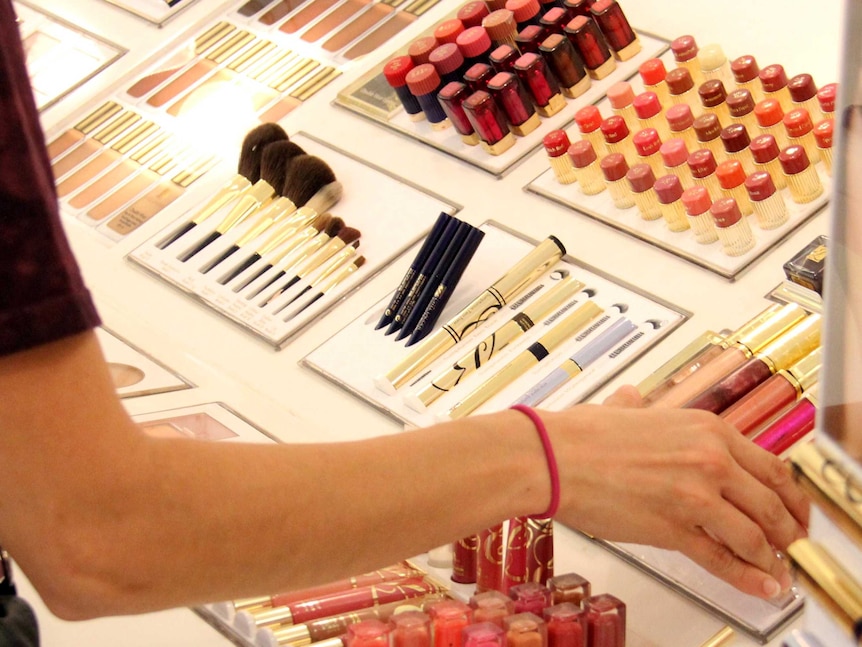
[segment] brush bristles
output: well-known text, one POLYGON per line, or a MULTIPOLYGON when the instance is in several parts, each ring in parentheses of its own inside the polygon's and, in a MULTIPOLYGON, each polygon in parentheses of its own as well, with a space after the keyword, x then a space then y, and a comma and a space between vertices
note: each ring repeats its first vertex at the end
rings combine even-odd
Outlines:
POLYGON ((332 217, 332 218, 326 227, 325 232, 331 238, 337 236, 340 231, 344 228, 345 224, 343 220, 339 217, 332 217))
POLYGON ((345 244, 345 245, 349 245, 358 240, 362 233, 359 230, 352 227, 345 226, 339 231, 337 235, 345 244))
POLYGON ((335 181, 335 175, 331 168, 320 158, 310 155, 304 155, 294 160, 287 172, 281 194, 288 197, 298 206, 303 206, 323 187, 335 181))
POLYGON ((261 160, 260 177, 276 190, 284 185, 285 178, 295 158, 305 154, 303 149, 292 142, 285 140, 268 144, 264 149, 261 160))
POLYGON ((310 200, 304 205, 318 213, 322 213, 331 209, 341 198, 343 194, 343 186, 339 181, 334 181, 320 188, 310 200))
POLYGON ((363 256, 359 256, 354 262, 354 266, 358 269, 362 267, 365 263, 367 259, 363 256))
POLYGON ((253 183, 257 182, 261 176, 261 163, 263 152, 267 145, 275 142, 288 140, 288 134, 276 123, 266 123, 254 128, 246 134, 242 144, 238 164, 238 173, 253 183))
POLYGON ((332 219, 332 216, 328 213, 324 213, 316 218, 313 222, 311 226, 318 231, 324 230, 332 219))

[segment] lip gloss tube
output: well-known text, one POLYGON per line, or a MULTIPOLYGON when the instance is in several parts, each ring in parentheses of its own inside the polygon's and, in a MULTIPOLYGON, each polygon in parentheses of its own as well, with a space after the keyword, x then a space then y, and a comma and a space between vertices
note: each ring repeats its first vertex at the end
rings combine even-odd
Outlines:
POLYGON ((827 118, 816 124, 813 131, 818 150, 819 150, 820 158, 828 175, 832 176, 832 169, 833 157, 832 153, 833 139, 834 122, 832 118, 827 118))
POLYGON ((820 161, 819 153, 813 133, 813 125, 810 114, 804 109, 794 109, 784 115, 783 120, 783 124, 787 133, 788 145, 799 145, 804 147, 811 164, 815 164, 820 161))
POLYGON ((725 85, 732 85, 734 81, 729 62, 721 46, 717 44, 713 43, 700 48, 697 53, 697 57, 698 65, 705 81, 714 80, 719 80, 725 85))
POLYGON ((590 647, 625 647, 626 633, 626 606, 621 600, 610 594, 605 593, 590 597, 585 603, 590 647))
POLYGON ((537 110, 542 116, 547 117, 555 115, 566 107, 566 100, 562 95, 557 81, 549 71, 545 61, 538 53, 526 53, 516 60, 514 68, 518 77, 531 96, 537 110))
POLYGON ((663 218, 669 230, 673 232, 687 231, 690 227, 690 223, 681 200, 683 188, 678 177, 672 174, 667 174, 657 179, 654 185, 654 190, 657 196, 663 218))
POLYGON ((772 64, 760 70, 759 77, 763 93, 766 99, 774 99, 778 101, 784 113, 791 111, 794 108, 789 90, 787 86, 788 80, 783 66, 779 64, 772 64))
POLYGON ((786 411, 770 422, 758 433, 753 437, 753 442, 762 448, 776 455, 781 455, 810 433, 814 428, 818 402, 817 383, 808 388, 804 396, 786 411))
POLYGON ((789 215, 783 198, 777 190, 769 173, 764 171, 758 171, 748 176, 745 181, 745 187, 751 201, 758 224, 761 229, 768 230, 775 229, 787 222, 789 215))
POLYGON ((562 184, 570 184, 577 181, 577 177, 575 173, 571 160, 567 153, 571 143, 568 136, 564 130, 558 129, 550 132, 543 137, 543 144, 550 163, 550 165, 558 182, 562 184))
POLYGON ((477 63, 470 66, 464 74, 463 80, 471 92, 483 91, 487 91, 488 81, 497 73, 488 63, 477 63))
POLYGON ((515 38, 515 42, 518 49, 523 53, 531 52, 535 53, 539 53, 541 44, 548 35, 544 27, 540 25, 527 25, 520 30, 515 38))
POLYGON ((630 167, 625 176, 631 190, 633 199, 642 219, 649 221, 660 219, 662 215, 657 196, 654 190, 655 176, 649 164, 636 164, 630 167))
POLYGON ((626 209, 636 205, 631 190, 626 180, 626 175, 629 169, 628 165, 623 155, 619 153, 612 153, 603 157, 600 161, 600 167, 604 177, 606 185, 616 208, 621 209, 626 209))
POLYGON ((452 81, 443 86, 438 94, 438 99, 446 115, 461 137, 462 142, 473 147, 479 143, 479 136, 475 132, 469 120, 463 107, 463 103, 470 94, 470 90, 464 83, 452 81))
POLYGON ((587 640, 586 614, 585 610, 570 602, 564 602, 553 605, 544 610, 544 617, 547 627, 548 647, 587 647, 587 640))
POLYGON ((462 647, 505 647, 505 631, 502 627, 490 622, 481 622, 465 627, 463 631, 463 638, 462 647))
POLYGON ((705 148, 710 150, 717 159, 722 159, 724 152, 720 137, 722 127, 717 117, 713 114, 709 113, 705 113, 695 118, 693 125, 699 144, 698 148, 705 148))
POLYGON ((770 134, 763 134, 757 136, 751 140, 749 147, 754 163, 755 172, 762 171, 766 172, 771 176, 776 188, 781 189, 786 188, 786 178, 781 167, 779 160, 780 149, 774 137, 770 134))
POLYGON ((590 76, 595 80, 600 80, 606 77, 616 69, 616 60, 611 54, 610 50, 598 26, 591 17, 580 15, 572 19, 566 26, 564 30, 583 60, 590 76))
POLYGON ((671 100, 666 81, 667 71, 663 61, 659 58, 651 58, 641 64, 638 69, 639 74, 644 86, 645 91, 650 91, 655 93, 658 97, 662 105, 671 105, 671 100))
POLYGON ((718 199, 723 196, 721 186, 715 173, 717 168, 717 164, 713 153, 709 149, 704 148, 693 151, 688 157, 687 164, 692 180, 694 186, 703 186, 708 192, 712 200, 718 199))
POLYGON ((605 185, 598 159, 591 143, 587 140, 578 140, 570 145, 567 154, 571 162, 581 190, 586 195, 595 195, 605 190, 605 185))
POLYGON ((665 80, 668 91, 668 97, 671 104, 683 104, 688 105, 694 117, 700 116, 702 108, 692 76, 688 69, 683 67, 679 67, 668 71, 665 80))
POLYGON ((825 117, 833 117, 834 115, 838 84, 836 83, 832 83, 822 86, 817 93, 817 98, 820 109, 824 116, 825 117))
POLYGON ((696 134, 693 129, 694 117, 688 104, 683 103, 679 104, 671 104, 665 112, 665 116, 671 138, 683 138, 687 149, 691 151, 697 150, 700 146, 696 134))
POLYGON ((779 370, 722 412, 721 417, 731 424, 745 436, 751 438, 761 425, 796 402, 808 389, 816 383, 821 364, 821 348, 816 348, 812 352, 798 360, 787 368, 779 370))
POLYGON ((638 159, 637 152, 634 148, 631 133, 624 119, 618 115, 614 115, 601 120, 600 129, 604 139, 604 143, 606 150, 610 153, 617 152, 623 154, 627 162, 631 166, 638 164, 638 159))
POLYGON ((540 23, 546 30, 548 34, 555 34, 565 35, 564 29, 566 25, 572 17, 564 7, 560 6, 550 6, 540 18, 540 23))
POLYGON ((577 110, 574 116, 574 120, 582 138, 587 139, 593 144, 593 147, 599 157, 603 157, 609 153, 605 141, 605 137, 601 127, 603 120, 602 116, 598 108, 594 105, 588 105, 577 110))
POLYGON ((409 90, 406 79, 407 75, 415 66, 410 56, 403 55, 389 60, 384 66, 383 71, 384 77, 395 92, 411 121, 420 121, 426 118, 418 100, 409 90))
POLYGON ((694 234, 695 241, 700 244, 709 244, 717 240, 718 236, 710 210, 712 201, 706 188, 702 186, 694 186, 684 191, 680 198, 689 219, 689 224, 694 234))
POLYGON ((755 103, 763 99, 762 88, 759 78, 760 69, 754 56, 750 55, 743 55, 733 60, 730 64, 731 72, 738 89, 744 89, 749 91, 755 103))
POLYGON ((662 169, 660 174, 672 174, 678 177, 683 189, 690 188, 693 184, 687 165, 689 154, 684 138, 674 137, 663 143, 660 148, 659 152, 662 162, 662 169))
POLYGON ((612 50, 616 59, 620 61, 626 61, 637 55, 641 50, 641 45, 637 36, 620 6, 615 0, 597 0, 590 8, 590 13, 598 25, 607 42, 612 50))
POLYGON ((514 614, 514 600, 510 597, 500 591, 494 590, 490 590, 479 593, 473 595, 468 602, 473 610, 473 623, 480 623, 486 622, 498 625, 502 630, 504 618, 514 614))
POLYGON ((569 98, 576 98, 583 94, 591 85, 591 78, 587 72, 583 62, 571 43, 564 34, 552 33, 544 39, 539 47, 539 52, 546 60, 549 68, 560 84, 562 93, 569 98))
POLYGON ((451 125, 437 98, 437 94, 441 85, 441 80, 434 66, 428 62, 414 68, 408 72, 406 79, 410 91, 416 98, 433 130, 442 130, 451 126, 451 125))
POLYGON ((664 174, 665 170, 660 150, 662 145, 662 141, 656 128, 645 128, 636 132, 633 136, 632 141, 638 156, 637 163, 648 163, 653 170, 654 174, 658 177, 664 174))
POLYGON ((789 146, 779 153, 779 161, 785 176, 792 200, 799 204, 811 202, 820 196, 823 192, 823 186, 814 167, 810 162, 805 150, 802 146, 789 146))
POLYGON ((512 46, 517 48, 515 39, 518 32, 518 27, 513 13, 510 9, 496 9, 483 19, 482 26, 486 31, 492 43, 492 48, 505 44, 512 46))
POLYGON ((515 74, 508 72, 501 72, 492 77, 488 85, 488 90, 494 99, 503 109, 509 123, 510 130, 517 136, 525 136, 537 129, 541 122, 530 99, 515 74))
POLYGON ((491 155, 499 155, 514 146, 515 142, 514 135, 509 130, 505 114, 489 92, 480 90, 468 96, 462 105, 469 121, 479 138, 481 147, 491 155))
POLYGON ((454 543, 453 548, 453 568, 451 576, 452 581, 459 583, 475 583, 477 578, 477 559, 479 540, 478 535, 471 535, 461 539, 454 543))
POLYGON ((750 142, 749 134, 743 124, 732 124, 722 129, 720 136, 727 159, 734 159, 739 161, 745 174, 748 175, 754 172, 753 158, 749 150, 750 142))
POLYGON ((414 40, 408 47, 408 54, 412 60, 415 66, 417 66, 428 63, 431 52, 438 46, 437 40, 432 36, 426 36, 414 40))
POLYGON ((465 26, 465 30, 474 27, 481 26, 482 20, 491 12, 484 0, 472 0, 465 4, 457 11, 456 16, 465 26))
POLYGON ((474 26, 466 29, 456 37, 456 43, 460 49, 465 60, 465 67, 469 70, 471 66, 477 63, 487 63, 489 55, 492 49, 492 44, 491 39, 486 29, 482 26, 474 26))
POLYGON ((786 369, 813 351, 820 344, 821 319, 820 315, 812 314, 765 346, 746 362, 690 400, 682 407, 706 410, 719 414, 781 369, 786 369))
POLYGON ((537 614, 528 612, 514 614, 505 619, 504 623, 506 634, 506 647, 547 647, 547 629, 545 621, 537 614))
POLYGON ((439 602, 428 607, 427 612, 431 620, 433 647, 462 647, 462 631, 472 622, 472 608, 467 604, 459 600, 450 599, 439 602))
POLYGON ((730 114, 726 103, 727 93, 724 85, 720 79, 710 79, 701 84, 697 90, 699 99, 703 108, 703 112, 715 114, 721 124, 725 125, 730 123, 730 114))
POLYGON ((746 176, 745 171, 740 162, 734 159, 726 160, 720 162, 716 169, 716 175, 722 189, 723 196, 733 198, 738 208, 743 216, 747 216, 753 213, 753 208, 744 184, 746 176))
POLYGON ((463 75, 463 70, 464 59, 459 47, 453 42, 440 45, 432 51, 429 57, 429 63, 435 67, 440 78, 440 85, 443 86, 450 82, 456 81, 460 81, 463 75))
POLYGON ((717 233, 724 253, 730 256, 740 256, 754 248, 755 242, 749 223, 743 216, 736 201, 733 197, 723 197, 715 201, 710 208, 710 213, 713 218, 717 233))
POLYGON ((648 405, 671 388, 685 380, 725 350, 728 344, 729 335, 707 331, 697 337, 639 383, 637 388, 643 398, 644 404, 648 405))
POLYGON ((557 605, 567 603, 582 607, 582 601, 591 596, 591 582, 577 573, 570 572, 549 578, 546 584, 551 592, 551 605, 557 605))

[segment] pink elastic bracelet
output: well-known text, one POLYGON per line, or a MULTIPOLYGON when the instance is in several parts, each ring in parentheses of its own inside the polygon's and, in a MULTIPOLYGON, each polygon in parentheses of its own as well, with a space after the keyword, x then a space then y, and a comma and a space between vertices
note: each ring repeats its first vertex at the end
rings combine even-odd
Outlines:
POLYGON ((548 509, 543 513, 536 515, 530 515, 534 518, 553 518, 556 514, 558 510, 560 502, 560 483, 558 466, 555 454, 546 428, 541 418, 531 407, 522 404, 512 405, 511 409, 519 411, 523 413, 533 422, 542 444, 546 457, 551 483, 551 497, 548 509))

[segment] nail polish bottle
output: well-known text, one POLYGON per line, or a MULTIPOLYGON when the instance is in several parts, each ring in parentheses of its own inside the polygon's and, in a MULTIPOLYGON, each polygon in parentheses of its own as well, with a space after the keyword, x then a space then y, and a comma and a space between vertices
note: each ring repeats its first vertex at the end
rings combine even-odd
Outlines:
POLYGON ((623 118, 631 129, 636 122, 637 116, 633 104, 635 94, 629 81, 619 81, 608 87, 606 94, 613 113, 623 118))
POLYGON ((710 79, 702 83, 698 88, 698 95, 703 109, 703 113, 714 113, 723 127, 730 123, 730 114, 726 102, 727 93, 724 85, 720 79, 710 79))
POLYGON ((456 37, 456 43, 460 49, 465 60, 465 67, 469 70, 471 66, 477 63, 488 63, 488 57, 492 49, 492 44, 491 39, 486 29, 482 26, 475 26, 466 29, 456 37))
POLYGON ((786 411, 770 422, 760 431, 755 430, 753 437, 753 443, 774 454, 779 456, 805 438, 814 429, 818 400, 818 387, 815 383, 807 389, 803 397, 799 400, 786 411))
POLYGON ((545 608, 551 605, 551 591, 547 586, 534 582, 527 582, 510 587, 509 596, 514 602, 514 610, 515 614, 526 613, 532 613, 540 616, 545 608))
POLYGON ((348 626, 344 640, 345 647, 389 647, 389 636, 391 628, 388 624, 377 619, 372 618, 359 621, 348 626))
POLYGON ((504 626, 504 619, 514 614, 514 600, 507 595, 499 591, 493 590, 475 594, 471 597, 468 603, 473 610, 473 623, 489 622, 499 626, 502 630, 504 626))
POLYGON ((708 192, 713 201, 724 195, 717 177, 715 173, 717 168, 717 164, 713 153, 709 149, 704 148, 693 151, 688 157, 687 164, 692 181, 694 186, 703 186, 708 192))
POLYGON ((464 75, 463 80, 471 91, 475 92, 480 90, 487 91, 488 81, 497 73, 488 63, 475 63, 467 69, 464 75))
POLYGON ((415 66, 410 56, 402 55, 389 60, 384 66, 383 71, 384 77, 389 85, 393 88, 410 120, 415 122, 426 119, 418 100, 409 90, 406 79, 407 75, 415 66))
POLYGON ((751 142, 749 147, 754 163, 755 172, 760 171, 766 171, 771 177, 777 189, 782 189, 786 187, 786 179, 778 159, 780 150, 774 137, 770 134, 763 134, 755 137, 751 142))
POLYGON ((723 411, 720 416, 734 426, 744 435, 750 438, 763 424, 785 409, 794 404, 817 381, 821 363, 821 348, 816 348, 786 368, 780 369, 723 411))
POLYGON ((644 90, 653 92, 658 96, 660 103, 664 106, 668 106, 672 104, 666 82, 667 71, 662 60, 658 58, 651 58, 641 64, 638 69, 639 74, 644 86, 644 90))
POLYGON ((471 93, 465 83, 455 81, 444 85, 438 94, 438 99, 443 109, 453 126, 458 132, 463 143, 472 146, 479 144, 479 139, 463 108, 463 103, 471 93))
POLYGON ((435 48, 429 56, 429 63, 433 65, 437 72, 440 78, 441 86, 454 81, 461 81, 465 70, 463 67, 464 59, 462 54, 456 43, 446 43, 435 48))
POLYGON ((590 637, 588 644, 592 647, 625 647, 626 641, 626 606, 621 600, 610 594, 605 593, 590 597, 584 604, 587 617, 588 633, 590 637))
POLYGON ((596 154, 589 140, 580 140, 571 144, 568 150, 568 156, 572 163, 581 191, 586 195, 596 195, 605 189, 605 184, 596 154))
POLYGON ((779 227, 787 222, 789 215, 783 197, 777 190, 769 173, 764 171, 758 171, 747 176, 745 184, 759 227, 764 230, 771 230, 779 227))
POLYGON ((591 584, 589 580, 574 572, 570 572, 554 576, 548 579, 547 586, 551 592, 551 604, 556 605, 564 603, 569 603, 580 607, 583 600, 588 599, 591 595, 591 584))
POLYGON ((655 128, 663 139, 669 138, 669 134, 667 124, 662 114, 663 108, 656 94, 652 92, 642 92, 634 97, 632 102, 640 129, 649 128, 655 128))
POLYGON ((737 207, 741 212, 744 217, 753 214, 753 208, 744 185, 746 174, 740 162, 736 160, 724 160, 716 167, 716 174, 724 196, 733 198, 737 207))
POLYGON ((413 68, 407 75, 406 80, 411 93, 416 97, 430 125, 433 130, 443 130, 451 126, 451 125, 436 96, 441 86, 441 80, 434 66, 428 62, 413 68))
POLYGON ((824 170, 831 176, 832 174, 832 164, 833 160, 832 151, 834 122, 831 117, 821 121, 815 125, 813 132, 824 170))
POLYGON ((603 122, 603 118, 598 108, 594 105, 589 105, 581 108, 574 114, 574 120, 578 128, 581 137, 590 141, 597 154, 602 157, 610 152, 606 147, 605 141, 605 137, 601 128, 603 122))
POLYGON ((518 31, 518 27, 514 15, 512 11, 504 8, 495 10, 483 19, 482 26, 486 31, 492 43, 492 49, 501 45, 506 44, 516 47, 515 39, 518 31))
POLYGON ((672 41, 670 46, 677 68, 685 68, 689 73, 691 79, 694 85, 698 85, 705 80, 699 66, 697 57, 698 53, 698 47, 693 36, 689 35, 684 35, 678 37, 672 41))
POLYGON ((710 210, 712 201, 706 189, 702 186, 695 186, 685 190, 681 196, 681 200, 696 242, 700 244, 709 244, 719 239, 710 210))
POLYGON ((729 256, 740 256, 754 248, 755 241, 748 222, 743 216, 734 198, 730 197, 722 197, 713 202, 710 208, 710 213, 714 221, 718 238, 721 243, 723 252, 729 256))
POLYGON ((455 15, 464 24, 465 30, 474 27, 481 26, 482 20, 491 12, 484 0, 472 0, 462 6, 455 15))
POLYGON ((626 209, 636 205, 626 178, 626 174, 629 169, 628 165, 623 155, 619 153, 611 153, 601 158, 600 165, 606 185, 616 208, 621 209, 626 209))
POLYGON ((541 12, 541 5, 539 0, 506 0, 506 8, 512 12, 519 31, 524 29, 528 25, 540 26, 541 12))
POLYGON ((587 623, 585 610, 570 602, 563 602, 545 609, 544 616, 547 628, 548 647, 587 647, 587 623))
POLYGON ((543 26, 531 24, 524 27, 519 31, 515 38, 515 44, 521 53, 533 52, 534 53, 539 53, 541 44, 547 36, 547 32, 543 26))
POLYGON ((779 161, 785 176, 792 200, 798 204, 808 203, 819 197, 823 192, 823 185, 814 167, 810 162, 805 149, 801 146, 789 146, 781 151, 779 155, 779 161))
POLYGON ((743 55, 733 60, 730 65, 732 73, 737 89, 745 89, 749 91, 755 103, 763 99, 762 88, 759 78, 759 67, 754 56, 750 55, 743 55))
POLYGON ((690 107, 684 103, 671 105, 665 112, 665 118, 667 122, 671 138, 682 138, 690 151, 697 150, 700 146, 695 132, 693 128, 694 118, 690 107))
POLYGON ((539 614, 529 612, 517 613, 504 620, 506 635, 506 647, 547 647, 547 627, 545 622, 539 614))
POLYGON ((530 95, 538 113, 544 117, 553 116, 565 108, 567 104, 565 99, 562 95, 557 81, 549 71, 543 57, 534 53, 526 53, 516 60, 514 68, 517 75, 524 87, 530 95))
POLYGON ((408 54, 412 60, 415 66, 417 66, 428 63, 430 54, 438 45, 436 38, 432 36, 426 36, 414 40, 408 47, 408 54))
POLYGON ((685 141, 681 138, 673 138, 661 144, 659 152, 663 163, 663 170, 657 174, 672 174, 678 177, 683 188, 686 189, 694 185, 687 163, 689 156, 685 141))
POLYGON ((546 60, 550 70, 560 83, 562 93, 567 97, 573 99, 582 95, 591 85, 591 79, 579 55, 572 44, 564 34, 553 33, 546 37, 539 47, 539 52, 546 60))
POLYGON ((636 164, 628 170, 626 177, 635 203, 642 218, 649 221, 661 218, 662 214, 657 196, 654 190, 655 176, 649 164, 636 164))
POLYGON ((570 140, 565 131, 558 129, 550 132, 543 137, 543 145, 549 159, 550 165, 558 182, 562 184, 570 184, 576 182, 577 178, 570 158, 567 153, 571 144, 570 140))
POLYGON ((433 34, 438 43, 441 45, 448 43, 456 43, 457 36, 465 30, 465 25, 458 17, 442 21, 435 29, 433 34))
POLYGON ((784 112, 779 102, 774 99, 766 99, 755 104, 755 117, 762 134, 769 134, 774 137, 780 149, 787 147, 788 143, 786 130, 783 124, 784 112))
POLYGON ((576 16, 565 26, 565 31, 583 60, 590 76, 595 80, 600 80, 606 77, 616 69, 616 60, 612 55, 608 45, 598 26, 591 17, 583 16, 576 16))
POLYGON ((729 62, 721 46, 717 44, 713 43, 700 48, 697 54, 698 64, 705 81, 712 80, 719 80, 726 86, 732 87, 734 82, 729 62))
POLYGON ((602 120, 600 128, 604 138, 605 146, 608 152, 618 152, 624 155, 628 164, 632 166, 637 163, 637 153, 634 148, 632 141, 632 136, 624 119, 616 115, 614 115, 602 120))
POLYGON ((695 118, 701 114, 702 110, 702 106, 691 74, 687 68, 682 67, 668 71, 665 80, 668 89, 668 93, 671 103, 676 104, 684 103, 689 106, 692 114, 695 118))
POLYGON ((787 86, 788 80, 783 66, 779 64, 772 64, 760 70, 759 77, 763 93, 766 99, 776 99, 781 106, 784 113, 788 112, 793 109, 792 100, 787 86))
POLYGON ((560 6, 553 6, 547 9, 540 19, 540 24, 545 27, 549 35, 555 34, 565 35, 564 27, 571 20, 571 16, 566 9, 560 6))
POLYGON ((489 56, 489 62, 495 73, 502 72, 512 72, 514 69, 514 63, 521 54, 518 49, 510 45, 506 44, 497 47, 493 49, 489 56))
POLYGON ((681 199, 684 190, 677 176, 668 174, 660 177, 655 181, 654 190, 657 196, 663 218, 669 230, 673 232, 687 231, 691 226, 681 199))
POLYGON ((755 106, 755 102, 751 93, 745 89, 736 89, 729 93, 726 99, 726 103, 730 117, 731 123, 738 123, 745 126, 750 135, 755 134, 759 134, 759 127, 754 110, 755 106))
POLYGON ((432 641, 431 620, 429 615, 419 610, 405 610, 394 614, 389 618, 390 632, 390 643, 384 647, 431 647, 432 641))
POLYGON ((517 136, 524 136, 534 131, 541 123, 530 98, 519 81, 517 76, 510 72, 501 72, 492 77, 488 84, 488 90, 496 102, 503 110, 509 123, 510 130, 517 136))
POLYGON ((472 623, 472 608, 467 604, 458 600, 448 599, 430 605, 426 611, 431 620, 432 634, 434 647, 462 647, 462 630, 472 623))
POLYGON ((499 155, 512 147, 515 143, 515 137, 509 130, 506 118, 501 109, 487 91, 479 90, 468 96, 462 105, 469 120, 480 140, 480 144, 485 151, 492 155, 499 155))
POLYGON ((637 55, 641 50, 641 44, 619 4, 614 0, 597 0, 590 8, 590 13, 597 24, 618 61, 626 61, 637 55))
POLYGON ((662 143, 657 130, 653 128, 645 128, 636 132, 632 137, 632 141, 638 156, 637 163, 646 163, 650 165, 657 178, 665 173, 664 166, 660 151, 662 143))
POLYGON ((786 113, 783 118, 783 124, 787 134, 788 146, 797 145, 803 146, 811 164, 815 164, 820 161, 819 153, 813 133, 813 124, 810 116, 807 110, 803 109, 795 109, 786 113))
POLYGON ((750 143, 749 133, 743 124, 732 124, 722 129, 720 136, 724 150, 726 159, 731 159, 738 160, 742 166, 746 176, 754 171, 754 165, 753 158, 749 149, 750 143))
POLYGON ((501 627, 489 622, 483 622, 470 625, 464 628, 463 635, 462 647, 505 647, 505 630, 501 627))
POLYGON ((724 150, 720 136, 722 127, 717 117, 713 114, 707 113, 696 117, 693 124, 693 128, 696 134, 700 148, 708 148, 718 160, 724 156, 724 150))
POLYGON ((791 98, 792 104, 794 109, 804 109, 808 111, 812 122, 818 122, 824 118, 817 96, 817 88, 812 76, 806 73, 793 76, 788 82, 788 88, 791 98))
POLYGON ((834 116, 835 106, 838 84, 836 83, 831 83, 823 86, 817 91, 817 98, 820 109, 825 118, 834 116))

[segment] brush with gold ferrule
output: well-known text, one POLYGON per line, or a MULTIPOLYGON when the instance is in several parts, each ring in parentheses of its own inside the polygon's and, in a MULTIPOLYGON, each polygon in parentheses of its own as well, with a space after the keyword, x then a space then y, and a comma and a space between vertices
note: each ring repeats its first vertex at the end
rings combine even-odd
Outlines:
POLYGON ((342 249, 303 277, 305 281, 306 285, 281 307, 279 311, 286 309, 290 305, 308 292, 317 284, 328 276, 342 265, 346 263, 358 253, 357 250, 360 245, 360 240, 356 240, 342 249))
POLYGON ((263 151, 266 146, 277 141, 288 141, 288 134, 276 123, 264 123, 248 132, 243 141, 239 158, 237 173, 229 182, 222 186, 203 208, 198 211, 192 219, 185 223, 156 245, 160 249, 164 249, 183 236, 227 204, 238 197, 261 178, 261 163, 263 151))
POLYGON ((546 357, 590 321, 602 313, 602 308, 592 301, 588 301, 574 311, 567 315, 531 345, 495 374, 485 381, 446 412, 446 417, 452 419, 460 418, 469 414, 546 357))
POLYGON ((325 278, 321 278, 316 286, 318 290, 312 298, 306 302, 283 318, 284 321, 289 321, 305 310, 334 288, 352 275, 357 271, 365 264, 366 260, 364 256, 359 256, 353 261, 341 266, 325 278))
POLYGON ((261 179, 255 183, 240 195, 233 207, 210 234, 201 241, 178 256, 179 260, 185 263, 221 236, 242 222, 264 204, 278 195, 276 187, 282 188, 289 164, 296 149, 291 142, 284 141, 271 143, 264 148, 261 163, 261 179))

